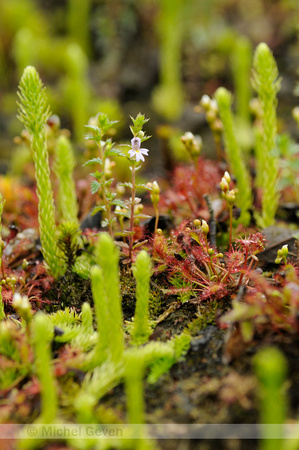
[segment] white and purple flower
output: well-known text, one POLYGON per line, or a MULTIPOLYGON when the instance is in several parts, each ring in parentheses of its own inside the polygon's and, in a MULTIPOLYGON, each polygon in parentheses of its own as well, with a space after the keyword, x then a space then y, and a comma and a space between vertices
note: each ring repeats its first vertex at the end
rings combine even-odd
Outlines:
POLYGON ((140 148, 141 143, 141 139, 137 137, 134 137, 131 141, 132 149, 128 152, 130 156, 131 159, 134 159, 135 156, 138 163, 140 160, 145 161, 145 159, 143 155, 148 156, 148 152, 149 150, 144 148, 140 148))

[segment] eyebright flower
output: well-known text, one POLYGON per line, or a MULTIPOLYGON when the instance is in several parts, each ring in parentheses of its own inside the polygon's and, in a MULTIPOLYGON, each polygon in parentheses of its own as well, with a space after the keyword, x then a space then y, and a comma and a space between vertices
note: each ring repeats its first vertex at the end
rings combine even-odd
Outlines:
POLYGON ((132 148, 129 152, 128 152, 130 156, 131 159, 134 159, 135 156, 138 163, 140 160, 145 161, 144 156, 142 155, 144 155, 148 156, 148 152, 149 150, 144 148, 140 148, 141 143, 141 139, 137 137, 135 137, 131 140, 132 148))

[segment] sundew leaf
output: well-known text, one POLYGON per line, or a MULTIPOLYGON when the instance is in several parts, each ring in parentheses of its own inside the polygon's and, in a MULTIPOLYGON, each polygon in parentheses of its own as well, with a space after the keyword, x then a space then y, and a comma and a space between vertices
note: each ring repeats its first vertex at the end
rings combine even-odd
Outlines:
POLYGON ((190 233, 190 237, 192 237, 200 246, 201 244, 198 234, 197 236, 197 233, 193 232, 192 232, 190 233))

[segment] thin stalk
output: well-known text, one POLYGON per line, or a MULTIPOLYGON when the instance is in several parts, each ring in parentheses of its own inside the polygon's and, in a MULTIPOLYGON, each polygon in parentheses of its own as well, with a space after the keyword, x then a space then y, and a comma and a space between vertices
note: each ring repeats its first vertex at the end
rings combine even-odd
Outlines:
POLYGON ((133 239, 134 240, 133 230, 134 224, 134 215, 135 197, 135 193, 136 189, 135 184, 135 165, 132 165, 132 191, 131 206, 130 223, 130 227, 129 232, 130 230, 129 241, 129 258, 132 262, 133 239))
POLYGON ((103 200, 105 207, 106 215, 108 222, 108 232, 111 237, 113 237, 113 233, 111 219, 111 208, 109 203, 107 199, 106 190, 105 179, 106 181, 105 174, 105 164, 106 156, 105 158, 104 148, 102 148, 101 144, 99 145, 100 157, 102 161, 103 175, 104 181, 102 189, 102 194, 103 200))
POLYGON ((233 249, 232 248, 232 229, 233 213, 233 205, 229 204, 229 250, 233 249))
POLYGON ((154 234, 156 234, 158 226, 159 218, 159 212, 158 207, 155 207, 155 223, 154 234))

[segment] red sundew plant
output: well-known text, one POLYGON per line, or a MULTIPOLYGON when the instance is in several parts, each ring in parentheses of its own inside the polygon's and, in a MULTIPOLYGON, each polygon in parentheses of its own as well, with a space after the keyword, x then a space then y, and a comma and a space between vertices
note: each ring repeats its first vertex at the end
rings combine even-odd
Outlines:
POLYGON ((191 300, 197 302, 210 298, 219 299, 233 293, 242 285, 247 285, 252 277, 253 272, 257 265, 258 261, 256 254, 264 249, 264 236, 260 233, 252 234, 247 238, 239 238, 235 241, 237 249, 232 249, 224 255, 218 252, 216 248, 212 248, 208 239, 209 225, 204 221, 195 220, 193 228, 187 227, 185 222, 174 235, 176 238, 172 243, 161 236, 156 236, 153 242, 153 257, 157 263, 157 271, 167 269, 170 284, 174 287, 167 291, 171 294, 181 294, 181 301, 195 297, 191 300))
POLYGON ((217 191, 216 187, 221 176, 221 172, 218 166, 211 161, 206 160, 200 157, 195 166, 179 166, 175 168, 171 178, 171 187, 162 194, 161 195, 160 206, 168 209, 169 213, 176 214, 179 212, 181 217, 189 217, 194 218, 198 217, 198 211, 203 208, 206 208, 206 204, 203 197, 206 193, 217 195, 217 191))
POLYGON ((254 286, 246 293, 242 302, 236 299, 232 301, 233 309, 227 313, 220 319, 220 324, 225 325, 235 323, 239 323, 245 341, 250 341, 256 330, 264 328, 269 325, 275 332, 284 330, 289 332, 298 333, 299 329, 298 311, 299 305, 299 280, 294 265, 288 264, 283 267, 285 275, 283 285, 271 284, 263 277, 256 273, 252 272, 251 276, 254 286))

